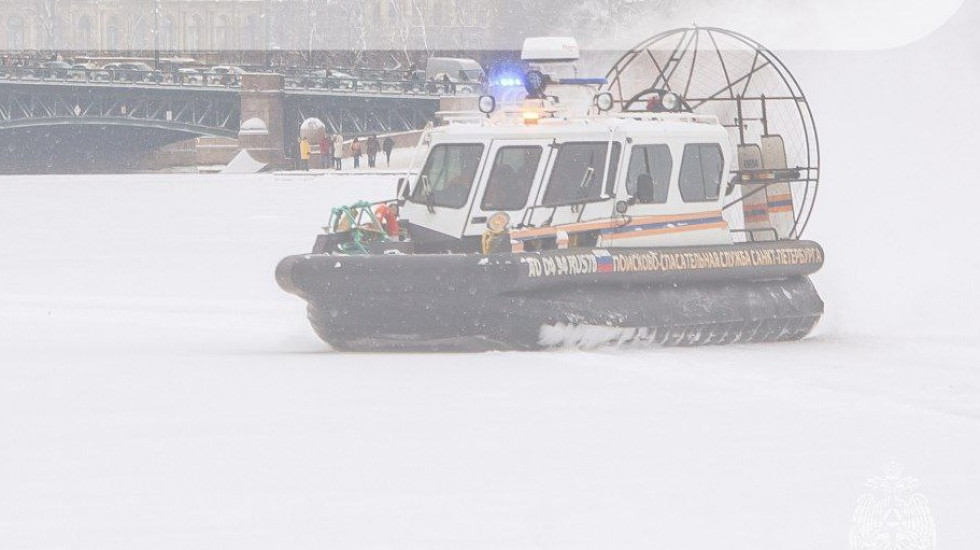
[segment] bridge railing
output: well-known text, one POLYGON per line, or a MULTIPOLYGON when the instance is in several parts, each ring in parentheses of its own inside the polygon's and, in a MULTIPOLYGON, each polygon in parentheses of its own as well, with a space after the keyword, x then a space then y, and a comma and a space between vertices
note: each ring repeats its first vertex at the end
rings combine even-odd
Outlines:
MULTIPOLYGON (((193 71, 148 71, 120 68, 86 69, 78 68, 0 67, 0 80, 24 82, 44 82, 70 84, 86 84, 195 87, 204 88, 240 88, 242 75, 230 72, 193 71)), ((443 80, 424 80, 409 78, 396 78, 405 72, 377 70, 377 78, 371 78, 371 74, 359 77, 322 76, 316 71, 286 74, 284 84, 287 90, 320 91, 334 93, 435 96, 457 96, 480 95, 481 85, 475 82, 455 82, 443 80)))
POLYGON ((0 80, 70 83, 89 83, 155 85, 201 86, 236 87, 240 86, 240 74, 218 72, 150 71, 121 68, 88 69, 74 68, 0 67, 0 80))
POLYGON ((408 95, 433 96, 460 96, 479 95, 482 87, 477 83, 460 83, 448 81, 399 79, 395 80, 359 78, 317 77, 286 77, 285 86, 289 90, 326 91, 334 93, 408 95))

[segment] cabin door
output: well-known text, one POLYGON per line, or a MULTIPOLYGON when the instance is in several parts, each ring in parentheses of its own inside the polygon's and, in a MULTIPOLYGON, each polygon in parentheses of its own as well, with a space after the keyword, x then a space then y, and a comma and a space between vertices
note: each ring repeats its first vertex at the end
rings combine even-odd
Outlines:
POLYGON ((496 140, 491 143, 490 152, 480 178, 465 232, 466 235, 479 235, 484 232, 488 218, 496 212, 505 212, 511 217, 511 227, 520 224, 528 205, 536 195, 550 156, 553 150, 550 140, 496 140))
POLYGON ((552 144, 553 158, 543 179, 534 211, 528 216, 532 225, 537 227, 562 225, 607 218, 613 213, 613 201, 616 177, 621 159, 622 145, 618 135, 603 140, 587 141, 569 141, 552 144))

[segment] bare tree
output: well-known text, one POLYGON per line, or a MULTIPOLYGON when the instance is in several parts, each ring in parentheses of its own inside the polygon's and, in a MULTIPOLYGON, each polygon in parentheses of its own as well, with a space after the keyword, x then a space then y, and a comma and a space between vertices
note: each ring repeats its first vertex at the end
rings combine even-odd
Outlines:
MULTIPOLYGON (((300 55, 308 67, 316 66, 315 52, 320 47, 317 43, 318 23, 318 9, 322 3, 330 1, 328 0, 303 0, 305 16, 306 30, 305 42, 299 50, 300 55)), ((322 13, 327 10, 319 10, 322 13)))
POLYGON ((411 16, 412 12, 404 10, 401 1, 397 0, 388 0, 389 10, 390 10, 389 19, 393 23, 389 27, 389 38, 392 50, 400 50, 403 56, 402 61, 406 64, 411 65, 413 61, 411 54, 410 55, 412 33, 411 16))
POLYGON ((364 0, 338 0, 339 13, 346 32, 345 49, 349 52, 352 65, 359 65, 365 53, 369 48, 367 30, 364 14, 364 0))
POLYGON ((148 30, 147 26, 148 18, 146 13, 142 13, 133 14, 125 19, 126 32, 125 35, 127 37, 126 50, 140 55, 146 49, 146 39, 148 35, 148 30))
POLYGON ((35 0, 33 10, 41 36, 41 45, 43 48, 55 50, 63 48, 63 44, 57 44, 60 32, 59 26, 58 9, 59 0, 35 0))

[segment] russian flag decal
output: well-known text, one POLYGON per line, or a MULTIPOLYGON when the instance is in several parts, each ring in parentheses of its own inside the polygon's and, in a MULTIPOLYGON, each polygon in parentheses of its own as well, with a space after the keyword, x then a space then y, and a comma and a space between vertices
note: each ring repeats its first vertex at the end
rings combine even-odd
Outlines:
POLYGON ((593 254, 597 261, 597 271, 601 273, 613 272, 614 268, 613 257, 607 250, 593 250, 593 254))

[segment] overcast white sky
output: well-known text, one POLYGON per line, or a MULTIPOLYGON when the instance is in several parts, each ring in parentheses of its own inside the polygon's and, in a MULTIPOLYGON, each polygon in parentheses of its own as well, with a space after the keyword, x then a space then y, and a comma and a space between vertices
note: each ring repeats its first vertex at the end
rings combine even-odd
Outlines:
POLYGON ((717 0, 706 2, 682 2, 666 17, 659 15, 642 20, 614 36, 590 45, 596 47, 624 48, 663 30, 692 25, 725 27, 746 34, 773 49, 838 50, 886 49, 906 45, 927 36, 948 21, 963 6, 964 0, 742 0, 738 2, 717 0))
MULTIPOLYGON (((519 29, 509 25, 506 16, 516 14, 512 0, 485 0, 502 18, 495 29, 479 41, 475 48, 515 50, 520 48, 520 35, 573 35, 585 49, 625 50, 660 32, 692 25, 722 27, 748 36, 775 50, 879 50, 903 46, 928 36, 952 18, 966 1, 975 2, 979 0, 661 0, 644 4, 640 13, 623 8, 621 3, 608 0, 569 1, 557 0, 540 0, 539 8, 546 12, 545 16, 522 18, 519 29)), ((290 22, 280 45, 288 49, 307 49, 311 47, 310 30, 305 23, 290 22)), ((460 46, 449 34, 433 31, 425 35, 424 42, 430 49, 454 49, 460 46)), ((392 42, 368 35, 362 38, 367 49, 390 49, 392 42)), ((315 33, 337 39, 337 29, 324 24, 315 33)), ((208 29, 213 34, 219 29, 208 29)), ((319 5, 330 4, 324 0, 319 5)))

